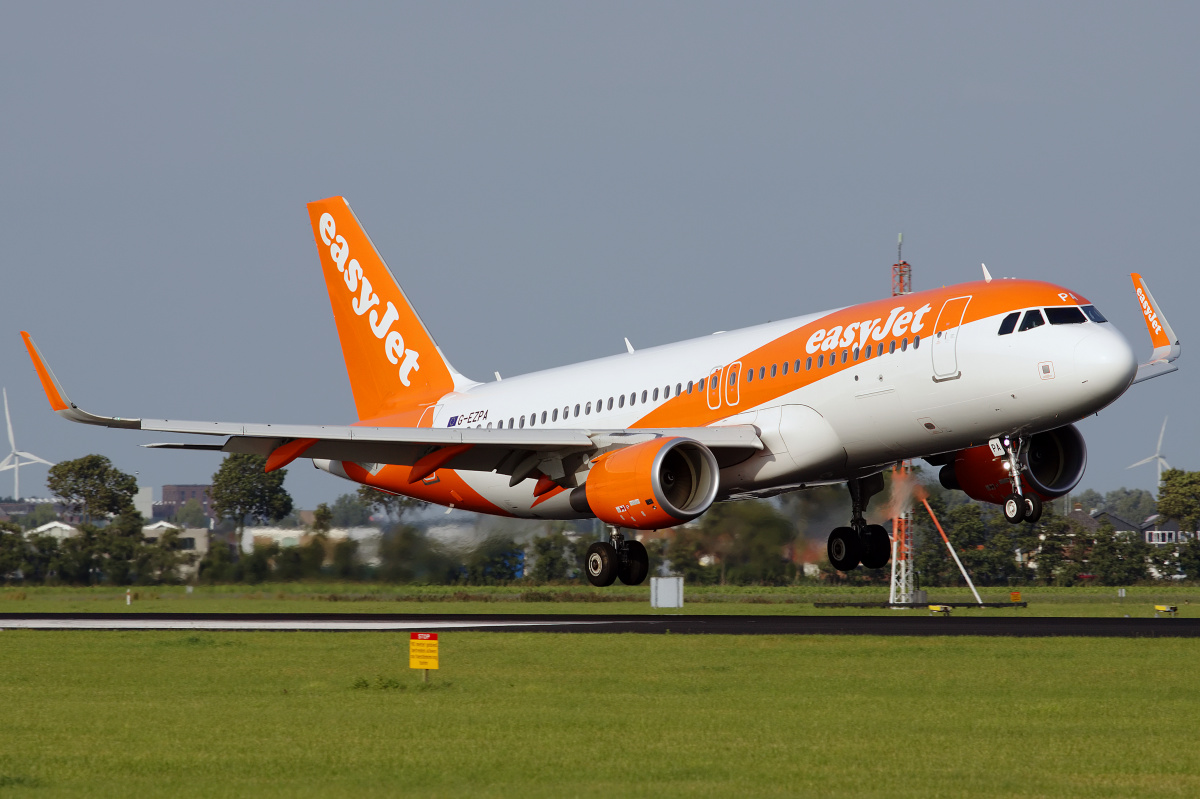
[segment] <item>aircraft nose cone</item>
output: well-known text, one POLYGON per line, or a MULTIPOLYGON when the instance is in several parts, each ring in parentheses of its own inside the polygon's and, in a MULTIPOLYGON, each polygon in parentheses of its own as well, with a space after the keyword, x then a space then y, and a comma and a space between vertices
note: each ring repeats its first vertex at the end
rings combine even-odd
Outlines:
POLYGON ((1105 405, 1119 397, 1130 385, 1136 373, 1137 362, 1131 347, 1122 335, 1114 329, 1102 329, 1089 334, 1075 346, 1074 359, 1079 378, 1090 393, 1098 397, 1105 405))

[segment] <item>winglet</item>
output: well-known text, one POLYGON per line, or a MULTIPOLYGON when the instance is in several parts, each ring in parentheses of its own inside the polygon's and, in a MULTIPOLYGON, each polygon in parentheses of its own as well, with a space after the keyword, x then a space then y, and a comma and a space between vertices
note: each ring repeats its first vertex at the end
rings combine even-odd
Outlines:
POLYGON ((84 411, 70 401, 61 385, 51 370, 28 332, 21 330, 21 334, 51 408, 61 416, 71 421, 109 427, 140 429, 142 420, 99 416, 84 411))
POLYGON ((990 283, 993 279, 985 264, 981 263, 982 270, 985 282, 990 283))
POLYGON ((1178 368, 1169 365, 1181 355, 1181 344, 1151 293, 1145 281, 1139 273, 1131 274, 1136 293, 1154 348, 1149 361, 1139 365, 1134 383, 1174 371, 1178 368))

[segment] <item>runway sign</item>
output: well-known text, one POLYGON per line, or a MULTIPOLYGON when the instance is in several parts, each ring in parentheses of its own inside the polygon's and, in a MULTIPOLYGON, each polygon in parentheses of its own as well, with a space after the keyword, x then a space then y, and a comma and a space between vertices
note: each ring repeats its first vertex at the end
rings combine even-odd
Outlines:
POLYGON ((438 663, 438 633, 412 632, 410 636, 410 668, 415 669, 435 670, 439 668, 438 663))

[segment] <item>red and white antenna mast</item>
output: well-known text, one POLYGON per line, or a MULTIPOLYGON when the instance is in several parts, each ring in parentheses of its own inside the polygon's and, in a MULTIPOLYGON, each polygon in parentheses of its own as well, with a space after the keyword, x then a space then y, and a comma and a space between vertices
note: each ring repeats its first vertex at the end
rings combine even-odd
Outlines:
MULTIPOLYGON (((895 505, 896 516, 892 519, 892 568, 889 604, 910 604, 914 597, 914 574, 911 499, 906 497, 903 504, 895 505)), ((898 236, 897 261, 892 267, 892 296, 900 296, 912 293, 911 265, 902 259, 902 247, 903 233, 898 236)), ((912 469, 911 462, 906 460, 893 466, 892 483, 893 496, 899 491, 911 492, 912 469)))

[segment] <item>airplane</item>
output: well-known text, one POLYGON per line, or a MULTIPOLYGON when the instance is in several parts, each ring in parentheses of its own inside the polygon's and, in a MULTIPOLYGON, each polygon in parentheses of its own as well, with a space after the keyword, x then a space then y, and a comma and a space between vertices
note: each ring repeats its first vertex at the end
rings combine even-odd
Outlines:
POLYGON ((674 343, 620 354, 481 384, 464 376, 448 362, 344 198, 336 196, 307 205, 358 417, 347 425, 254 424, 109 417, 92 414, 73 404, 27 332, 21 334, 52 409, 71 421, 108 427, 218 437, 220 443, 159 443, 150 447, 260 454, 270 472, 304 456, 320 470, 379 490, 474 512, 513 517, 562 520, 598 518, 611 527, 608 540, 591 544, 585 562, 589 583, 640 585, 649 570, 645 546, 623 532, 665 529, 698 518, 715 502, 768 496, 821 485, 846 483, 852 500, 851 520, 829 533, 829 562, 840 571, 884 567, 892 554, 886 529, 865 522, 867 503, 884 488, 882 472, 901 460, 922 458, 939 469, 941 483, 980 501, 999 504, 1012 524, 1038 520, 1044 503, 1076 487, 1086 467, 1086 443, 1073 423, 1111 404, 1133 384, 1174 371, 1182 347, 1140 274, 1131 277, 1155 349, 1142 365, 1121 333, 1081 294, 1046 281, 992 278, 984 265, 983 280, 902 295, 674 343))

